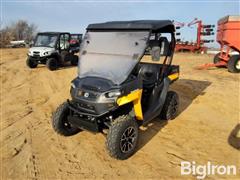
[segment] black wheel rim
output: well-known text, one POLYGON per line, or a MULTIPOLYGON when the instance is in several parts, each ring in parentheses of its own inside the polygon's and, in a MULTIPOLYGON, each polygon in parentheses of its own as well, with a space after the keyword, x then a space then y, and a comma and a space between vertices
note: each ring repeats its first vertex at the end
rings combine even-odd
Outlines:
POLYGON ((73 128, 72 127, 70 123, 69 123, 66 119, 63 123, 64 128, 69 129, 73 128))
POLYGON ((133 150, 136 142, 136 135, 137 137, 136 130, 133 128, 135 127, 128 127, 124 132, 122 135, 121 139, 120 140, 120 148, 123 153, 127 153, 133 150))
POLYGON ((72 127, 70 123, 68 121, 69 110, 66 110, 65 113, 62 118, 63 118, 62 123, 62 124, 64 128, 69 130, 73 128, 72 127))

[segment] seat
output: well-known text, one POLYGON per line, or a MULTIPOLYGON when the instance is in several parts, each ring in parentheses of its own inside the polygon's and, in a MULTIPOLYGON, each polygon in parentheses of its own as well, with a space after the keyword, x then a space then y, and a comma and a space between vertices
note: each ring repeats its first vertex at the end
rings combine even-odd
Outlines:
POLYGON ((144 89, 145 88, 150 88, 154 86, 154 85, 157 81, 159 77, 160 70, 159 66, 155 64, 143 63, 142 62, 139 72, 138 76, 139 74, 140 79, 142 79, 144 89))
POLYGON ((149 40, 148 47, 146 48, 145 55, 150 55, 151 53, 151 49, 155 46, 160 46, 160 44, 158 40, 149 40))
POLYGON ((152 48, 158 46, 160 47, 160 50, 161 56, 170 56, 169 50, 170 46, 170 44, 167 38, 165 37, 160 37, 159 40, 150 40, 149 43, 149 47, 146 51, 145 54, 149 54, 148 55, 152 53, 150 53, 152 48))
POLYGON ((155 46, 160 46, 160 44, 159 40, 149 40, 149 47, 151 48, 155 46))

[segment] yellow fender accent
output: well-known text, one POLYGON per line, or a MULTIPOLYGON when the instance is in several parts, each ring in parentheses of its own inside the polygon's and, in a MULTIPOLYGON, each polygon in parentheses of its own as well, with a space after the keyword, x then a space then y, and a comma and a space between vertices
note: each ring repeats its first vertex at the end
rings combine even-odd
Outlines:
POLYGON ((133 91, 129 94, 125 96, 121 97, 117 99, 117 104, 120 106, 126 104, 130 102, 133 102, 134 107, 135 115, 138 120, 143 120, 143 116, 141 104, 142 90, 143 89, 138 89, 134 91, 133 91))
POLYGON ((175 80, 179 78, 179 73, 175 73, 168 76, 168 77, 171 81, 175 80))

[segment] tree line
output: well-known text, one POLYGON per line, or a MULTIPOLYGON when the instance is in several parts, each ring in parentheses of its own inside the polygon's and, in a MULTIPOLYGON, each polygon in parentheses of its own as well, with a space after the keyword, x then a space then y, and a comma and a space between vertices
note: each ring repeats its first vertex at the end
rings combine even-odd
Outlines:
POLYGON ((37 32, 37 27, 34 23, 30 23, 25 20, 19 20, 17 21, 12 23, 0 29, 0 47, 5 47, 9 46, 10 42, 10 41, 14 41, 23 40, 27 43, 30 43, 34 38, 37 32))

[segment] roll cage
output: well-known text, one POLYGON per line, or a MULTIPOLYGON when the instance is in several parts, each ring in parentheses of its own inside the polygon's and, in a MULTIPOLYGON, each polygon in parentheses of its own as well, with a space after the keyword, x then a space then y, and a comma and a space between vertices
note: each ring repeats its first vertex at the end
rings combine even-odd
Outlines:
POLYGON ((69 50, 69 45, 67 46, 64 44, 69 44, 70 40, 71 34, 67 32, 42 32, 38 33, 34 41, 34 46, 39 35, 52 36, 56 36, 57 38, 53 47, 54 48, 57 50, 61 50, 59 51, 65 50, 69 50), (62 36, 64 36, 62 40, 63 40, 64 46, 64 48, 61 48, 61 44, 60 44, 61 42, 60 41, 62 36))

